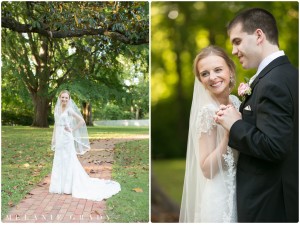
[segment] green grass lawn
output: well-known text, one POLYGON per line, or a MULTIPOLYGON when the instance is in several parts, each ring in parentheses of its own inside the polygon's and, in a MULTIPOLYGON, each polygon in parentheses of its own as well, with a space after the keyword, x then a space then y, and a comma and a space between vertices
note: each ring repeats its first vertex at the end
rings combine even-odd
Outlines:
POLYGON ((102 127, 97 126, 93 127, 88 127, 88 130, 89 136, 91 139, 100 138, 100 139, 107 138, 120 138, 129 137, 138 134, 148 134, 149 132, 149 128, 147 127, 102 127))
MULTIPOLYGON (((34 188, 36 184, 43 180, 44 177, 51 172, 53 156, 53 152, 50 147, 53 128, 35 128, 24 126, 17 126, 13 127, 9 126, 2 126, 2 152, 1 156, 2 162, 2 168, 1 172, 2 177, 1 184, 2 198, 1 217, 4 218, 11 207, 15 205, 24 198, 27 193, 34 188)), ((94 139, 99 138, 116 138, 129 137, 135 134, 148 134, 148 128, 130 127, 97 127, 88 127, 89 136, 94 139)), ((148 148, 144 151, 148 152, 148 148)), ((148 181, 146 183, 148 186, 148 181)))
POLYGON ((109 219, 107 222, 149 222, 149 146, 149 140, 132 141, 118 144, 115 150, 115 157, 116 163, 114 164, 113 179, 119 182, 122 190, 114 197, 108 199, 107 212, 109 219))
POLYGON ((183 187, 185 168, 185 159, 176 159, 172 160, 152 160, 152 166, 151 166, 153 174, 158 183, 164 192, 176 203, 180 205, 183 187))
POLYGON ((2 164, 2 178, 1 182, 2 198, 2 203, 1 214, 2 218, 8 213, 9 209, 20 201, 30 190, 34 188, 35 184, 39 183, 46 175, 50 173, 52 164, 53 152, 50 147, 53 129, 49 128, 45 129, 40 129, 20 126, 10 127, 3 126, 2 129, 2 152, 1 156, 2 164))

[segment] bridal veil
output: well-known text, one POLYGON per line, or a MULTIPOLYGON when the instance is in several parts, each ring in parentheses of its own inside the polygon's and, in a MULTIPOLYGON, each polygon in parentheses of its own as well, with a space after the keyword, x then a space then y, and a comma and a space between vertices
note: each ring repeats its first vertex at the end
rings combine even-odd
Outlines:
POLYGON ((235 171, 234 164, 235 162, 232 150, 227 148, 227 153, 222 155, 220 152, 216 152, 217 162, 217 166, 210 164, 211 169, 209 175, 204 176, 201 169, 200 160, 202 150, 199 145, 199 141, 202 136, 206 135, 207 139, 213 136, 214 144, 210 140, 206 146, 213 145, 217 146, 221 140, 225 132, 223 128, 215 123, 213 119, 214 114, 219 107, 218 102, 212 98, 212 97, 199 80, 195 78, 193 98, 190 115, 186 163, 186 169, 184 183, 179 222, 202 222, 207 220, 203 217, 211 217, 213 220, 219 209, 222 214, 222 221, 226 222, 230 222, 235 210, 234 206, 235 202, 235 171), (216 204, 220 206, 215 208, 216 204))
POLYGON ((66 117, 70 120, 63 124, 59 124, 59 119, 58 119, 63 112, 62 111, 61 102, 59 96, 58 98, 55 107, 54 112, 55 124, 52 139, 52 150, 55 151, 56 139, 56 126, 69 125, 72 130, 72 137, 74 140, 75 149, 77 154, 83 154, 90 149, 89 136, 88 137, 87 127, 82 115, 79 109, 70 97, 65 110, 68 114, 68 117, 66 117))

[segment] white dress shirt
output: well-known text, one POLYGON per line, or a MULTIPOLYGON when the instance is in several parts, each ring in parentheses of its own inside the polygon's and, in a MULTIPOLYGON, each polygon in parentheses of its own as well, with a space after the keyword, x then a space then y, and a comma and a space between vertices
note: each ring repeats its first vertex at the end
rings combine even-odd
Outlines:
POLYGON ((262 70, 270 63, 277 58, 281 56, 285 55, 284 51, 280 50, 282 51, 278 51, 274 53, 273 53, 265 58, 260 64, 257 71, 255 75, 252 76, 249 82, 249 85, 251 85, 251 84, 262 70))

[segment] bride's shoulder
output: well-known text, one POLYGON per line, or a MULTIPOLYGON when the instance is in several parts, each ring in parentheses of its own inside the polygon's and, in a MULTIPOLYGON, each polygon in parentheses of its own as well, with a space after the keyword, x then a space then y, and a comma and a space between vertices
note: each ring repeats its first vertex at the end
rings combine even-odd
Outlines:
POLYGON ((71 108, 73 107, 69 107, 67 110, 67 112, 69 115, 73 115, 75 113, 73 109, 71 108))
POLYGON ((204 119, 205 120, 209 120, 213 118, 212 116, 214 115, 217 109, 215 105, 211 104, 207 104, 205 105, 199 110, 198 114, 198 118, 204 119))
POLYGON ((208 105, 204 105, 198 112, 195 126, 196 124, 197 133, 199 134, 204 133, 208 133, 217 125, 214 120, 213 117, 215 114, 216 109, 214 105, 212 104, 206 104, 208 105))
POLYGON ((209 104, 205 104, 201 109, 201 110, 208 111, 215 111, 217 108, 216 104, 210 103, 209 104))
POLYGON ((198 110, 198 115, 209 115, 213 114, 216 110, 216 107, 212 104, 207 104, 200 108, 199 112, 198 110))
POLYGON ((239 108, 239 107, 241 103, 240 99, 235 95, 230 95, 229 98, 230 96, 230 100, 235 107, 238 108, 239 108))
POLYGON ((198 115, 200 114, 201 115, 210 116, 215 114, 215 113, 218 109, 218 105, 211 103, 209 103, 204 105, 199 109, 198 114, 198 115))
POLYGON ((236 95, 230 94, 229 96, 230 100, 235 100, 239 101, 239 99, 236 95))

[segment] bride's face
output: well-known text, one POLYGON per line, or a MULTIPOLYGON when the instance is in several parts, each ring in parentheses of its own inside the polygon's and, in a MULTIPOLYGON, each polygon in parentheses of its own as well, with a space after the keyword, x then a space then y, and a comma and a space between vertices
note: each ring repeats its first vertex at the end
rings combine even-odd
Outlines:
POLYGON ((229 95, 230 74, 230 70, 224 59, 222 57, 214 55, 210 55, 198 61, 197 68, 198 69, 200 76, 200 80, 204 86, 209 92, 217 97, 225 95, 224 96, 229 95))
POLYGON ((62 93, 60 96, 61 105, 63 106, 67 105, 68 101, 69 101, 69 97, 68 93, 62 93))

